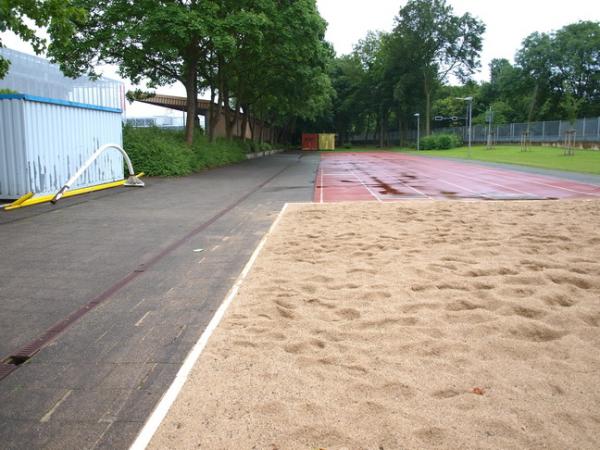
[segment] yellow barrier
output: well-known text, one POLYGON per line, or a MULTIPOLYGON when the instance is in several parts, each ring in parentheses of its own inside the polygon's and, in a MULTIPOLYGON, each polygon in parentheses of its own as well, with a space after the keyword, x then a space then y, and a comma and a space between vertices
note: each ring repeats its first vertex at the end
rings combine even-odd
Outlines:
POLYGON ((319 134, 319 150, 335 150, 335 134, 319 134))
MULTIPOLYGON (((34 193, 28 193, 4 208, 7 211, 49 202, 54 198, 54 194, 37 197, 33 197, 34 193)), ((112 188, 124 185, 127 179, 109 183, 107 183, 68 191, 62 196, 65 198, 76 196, 88 193, 112 188)), ((141 173, 136 176, 139 177, 143 177, 145 173, 141 173)))

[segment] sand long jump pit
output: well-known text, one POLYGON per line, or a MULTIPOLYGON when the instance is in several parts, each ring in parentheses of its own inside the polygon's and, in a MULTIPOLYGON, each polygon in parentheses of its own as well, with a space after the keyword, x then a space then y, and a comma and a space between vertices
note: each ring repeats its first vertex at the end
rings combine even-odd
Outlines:
POLYGON ((205 449, 335 449, 515 448, 600 449, 600 200, 489 202, 422 201, 414 202, 289 205, 196 364, 176 400, 151 441, 150 448, 205 449))

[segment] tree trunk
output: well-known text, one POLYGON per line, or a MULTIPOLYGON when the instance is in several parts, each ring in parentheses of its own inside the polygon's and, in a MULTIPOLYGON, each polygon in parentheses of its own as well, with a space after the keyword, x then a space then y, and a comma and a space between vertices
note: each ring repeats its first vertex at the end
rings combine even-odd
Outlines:
POLYGON ((431 86, 426 76, 424 83, 425 103, 425 136, 429 136, 431 133, 431 117, 430 119, 431 111, 431 86))
POLYGON ((403 138, 402 121, 400 113, 398 113, 398 134, 399 144, 402 148, 403 144, 403 138))
POLYGON ((186 75, 186 81, 185 85, 186 91, 186 111, 187 115, 186 120, 186 133, 185 133, 187 145, 192 145, 194 140, 194 132, 196 123, 197 111, 197 66, 194 64, 189 66, 186 75))
POLYGON ((235 126, 237 122, 237 111, 232 112, 228 106, 225 107, 226 114, 225 112, 226 122, 226 135, 227 139, 232 139, 233 137, 233 133, 235 126))
POLYGON ((384 140, 385 138, 385 133, 384 114, 383 109, 384 108, 380 107, 380 119, 379 117, 380 126, 379 147, 383 148, 385 144, 384 140))
POLYGON ((245 106, 243 107, 244 113, 242 117, 241 132, 241 134, 242 140, 246 140, 247 127, 248 125, 249 110, 250 109, 245 106))
POLYGON ((211 86, 211 103, 209 107, 210 115, 209 130, 209 142, 213 142, 215 138, 215 134, 216 128, 221 118, 224 90, 223 80, 221 75, 219 75, 218 100, 215 104, 216 92, 213 86, 211 86))
POLYGON ((229 103, 229 93, 228 89, 224 86, 222 99, 223 103, 223 109, 225 121, 225 133, 227 139, 231 139, 232 135, 233 128, 231 119, 232 113, 229 103))
POLYGON ((263 137, 264 123, 261 119, 259 122, 258 129, 259 129, 258 136, 258 141, 261 145, 263 142, 263 137))
POLYGON ((215 90, 213 86, 211 86, 211 96, 208 113, 209 122, 208 125, 208 134, 209 142, 214 142, 214 134, 216 123, 214 123, 215 115, 216 117, 215 110, 216 107, 215 102, 216 94, 215 90))

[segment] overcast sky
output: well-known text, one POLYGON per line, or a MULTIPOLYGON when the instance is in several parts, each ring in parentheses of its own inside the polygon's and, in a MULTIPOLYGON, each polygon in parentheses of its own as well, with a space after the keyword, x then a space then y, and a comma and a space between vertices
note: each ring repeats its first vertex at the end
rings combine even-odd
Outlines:
MULTIPOLYGON (((600 0, 448 0, 458 15, 468 12, 484 21, 487 27, 484 39, 482 55, 482 71, 474 76, 478 80, 485 80, 489 77, 488 64, 494 58, 506 58, 512 61, 523 39, 534 31, 548 32, 580 20, 600 21, 600 0)), ((349 53, 358 40, 364 37, 369 30, 391 31, 394 25, 394 19, 402 5, 406 4, 406 0, 317 0, 319 11, 328 23, 326 39, 333 43, 338 55, 349 53)), ((128 116, 152 115, 164 113, 164 109, 135 104, 128 106, 128 116)), ((30 46, 19 41, 13 34, 3 32, 2 36, 5 46, 18 50, 33 53, 30 46)), ((184 86, 173 86, 159 89, 157 91, 175 95, 185 95, 184 86)), ((114 72, 106 74, 114 77, 114 72)))

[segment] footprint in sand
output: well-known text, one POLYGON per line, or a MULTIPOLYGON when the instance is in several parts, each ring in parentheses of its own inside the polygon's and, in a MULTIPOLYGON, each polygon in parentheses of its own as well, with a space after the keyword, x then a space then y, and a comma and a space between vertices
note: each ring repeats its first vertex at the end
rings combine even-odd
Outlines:
POLYGON ((458 283, 442 283, 436 285, 437 289, 442 290, 454 290, 467 291, 470 289, 466 286, 458 283))
POLYGON ((532 319, 539 319, 547 315, 544 311, 539 310, 531 308, 520 306, 512 306, 512 314, 520 316, 525 318, 532 319))
POLYGON ((304 285, 300 285, 300 290, 305 293, 313 294, 317 291, 317 287, 315 285, 309 284, 302 284, 304 285))
POLYGON ((374 301, 388 299, 392 297, 392 294, 388 291, 372 291, 363 295, 361 299, 369 301, 374 301))
POLYGON ((329 309, 335 309, 336 307, 334 304, 328 303, 321 300, 315 298, 312 298, 305 301, 310 305, 318 306, 323 307, 329 309))
POLYGON ((513 338, 535 342, 546 342, 560 339, 567 334, 566 332, 548 327, 544 325, 536 323, 528 323, 519 325, 508 330, 508 332, 513 338))
POLYGON ((570 307, 576 304, 578 302, 571 297, 564 294, 560 294, 552 294, 543 296, 542 299, 547 305, 552 306, 570 307))
POLYGON ((295 319, 297 318, 296 313, 295 313, 291 310, 277 306, 277 311, 281 317, 285 318, 286 319, 295 319))
POLYGON ((577 287, 581 289, 586 290, 591 289, 593 286, 591 282, 584 278, 565 274, 547 274, 548 278, 555 284, 569 284, 577 287))
POLYGON ((483 307, 479 305, 474 303, 467 300, 460 300, 448 304, 445 309, 449 311, 468 311, 478 309, 483 307))
POLYGON ((358 310, 351 308, 347 308, 336 311, 335 313, 340 317, 347 320, 355 320, 360 318, 361 316, 360 312, 358 310))
POLYGON ((294 304, 288 301, 283 301, 285 300, 278 299, 273 302, 280 307, 288 309, 292 309, 292 310, 297 308, 297 305, 294 304))
POLYGON ((500 294, 504 296, 520 298, 526 298, 531 296, 535 294, 536 290, 531 288, 521 287, 517 287, 513 288, 504 288, 500 290, 500 294))
POLYGON ((336 280, 333 278, 321 275, 317 275, 306 279, 306 281, 311 282, 324 284, 322 283, 330 283, 336 280))
POLYGON ((426 447, 434 447, 443 446, 443 444, 448 442, 448 433, 444 429, 437 427, 427 427, 416 430, 414 434, 420 440, 425 443, 426 447))
POLYGON ((596 313, 597 314, 583 314, 582 313, 581 318, 588 326, 595 327, 600 327, 600 314, 596 313))
POLYGON ((439 390, 432 393, 431 395, 433 398, 442 399, 446 399, 455 397, 461 394, 460 392, 454 389, 442 389, 444 390, 439 390))

